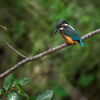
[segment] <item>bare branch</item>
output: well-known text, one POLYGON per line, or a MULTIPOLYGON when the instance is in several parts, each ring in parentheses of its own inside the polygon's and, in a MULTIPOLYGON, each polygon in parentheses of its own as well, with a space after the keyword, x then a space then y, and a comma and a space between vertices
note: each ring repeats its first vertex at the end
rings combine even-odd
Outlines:
MULTIPOLYGON (((70 46, 70 44, 62 44, 58 46, 50 49, 39 54, 38 54, 35 56, 28 58, 25 59, 21 61, 16 64, 11 68, 7 70, 3 73, 0 75, 0 78, 2 78, 8 75, 14 71, 18 68, 22 66, 20 65, 22 65, 31 61, 33 61, 42 57, 50 54, 65 47, 70 46)), ((91 32, 86 34, 87 35, 85 35, 81 37, 82 41, 96 34, 99 34, 100 33, 100 29, 98 29, 96 30, 91 32)))
POLYGON ((1 25, 0 26, 0 27, 6 30, 8 29, 4 26, 2 25, 1 25))
POLYGON ((1 34, 0 35, 1 38, 7 46, 17 54, 23 58, 26 59, 24 58, 28 58, 27 57, 20 53, 13 47, 7 42, 1 34))

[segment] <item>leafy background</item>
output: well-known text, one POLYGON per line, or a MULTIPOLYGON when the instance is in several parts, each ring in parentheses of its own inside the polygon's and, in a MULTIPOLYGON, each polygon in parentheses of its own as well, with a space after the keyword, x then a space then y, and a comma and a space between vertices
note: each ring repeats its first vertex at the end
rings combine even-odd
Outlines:
MULTIPOLYGON (((93 30, 100 28, 100 20, 99 22, 100 14, 100 1, 98 0, 92 1, 94 0, 85 0, 87 1, 79 0, 25 0, 0 0, 0 24, 1 24, 7 27, 8 31, 4 31, 0 28, 0 33, 4 36, 7 41, 15 47, 19 51, 25 55, 29 57, 33 56, 39 53, 48 49, 56 46, 64 42, 59 33, 59 31, 54 37, 50 36, 55 28, 56 24, 59 19, 66 19, 69 23, 71 25, 79 32, 81 36, 93 30)), ((18 69, 14 72, 17 78, 25 77, 29 77, 32 79, 30 83, 24 87, 24 91, 30 96, 34 96, 38 94, 42 91, 48 89, 54 90, 54 99, 57 100, 71 100, 71 96, 67 93, 69 85, 68 84, 70 84, 76 88, 85 96, 90 100, 98 100, 100 97, 99 93, 100 91, 100 35, 96 35, 96 36, 90 38, 84 41, 83 43, 85 47, 83 49, 82 47, 77 45, 68 47, 54 53, 48 56, 42 58, 36 61, 35 61, 22 66, 24 67, 18 69), (67 84, 62 84, 64 80, 67 84)), ((4 72, 6 69, 10 68, 16 63, 22 59, 7 47, 5 45, 0 38, 0 73, 4 72)), ((0 87, 2 87, 2 84, 3 80, 1 81, 0 79, 0 87)))

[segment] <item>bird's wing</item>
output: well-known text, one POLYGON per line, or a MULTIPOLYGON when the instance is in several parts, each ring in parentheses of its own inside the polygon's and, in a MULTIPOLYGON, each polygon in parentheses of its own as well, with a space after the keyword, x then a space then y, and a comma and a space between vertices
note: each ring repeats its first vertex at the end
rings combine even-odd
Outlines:
POLYGON ((67 26, 62 30, 65 35, 71 38, 72 38, 73 41, 80 41, 81 40, 80 36, 76 30, 71 26, 69 26, 71 25, 67 26))

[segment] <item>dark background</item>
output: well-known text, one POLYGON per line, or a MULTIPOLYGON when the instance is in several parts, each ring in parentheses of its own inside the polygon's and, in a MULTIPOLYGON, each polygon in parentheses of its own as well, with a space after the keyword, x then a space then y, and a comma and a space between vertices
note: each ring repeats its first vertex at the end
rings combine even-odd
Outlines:
MULTIPOLYGON (((66 19, 70 25, 74 27, 78 32, 81 36, 96 29, 100 28, 100 0, 0 0, 0 24, 6 26, 8 30, 4 32, 0 27, 0 32, 10 44, 16 48, 20 52, 25 55, 29 57, 33 56, 48 49, 56 46, 61 44, 61 43, 65 42, 61 37, 58 31, 55 36, 52 37, 51 35, 54 30, 56 26, 57 21, 60 19, 66 19)), ((100 98, 100 35, 96 35, 96 36, 91 37, 86 40, 83 42, 84 46, 85 47, 82 47, 78 45, 74 45, 63 49, 52 54, 30 63, 25 64, 22 68, 17 69, 14 73, 16 76, 16 78, 29 77, 33 80, 30 83, 24 87, 24 91, 30 96, 34 96, 40 93, 42 92, 40 91, 51 89, 49 90, 54 90, 54 100, 71 100, 73 94, 70 94, 69 91, 70 91, 69 87, 74 87, 83 95, 90 100, 99 100, 100 98)), ((22 59, 12 51, 5 45, 1 39, 0 40, 0 74, 9 68, 10 68, 22 59)), ((1 86, 2 88, 2 84, 0 84, 1 86)))

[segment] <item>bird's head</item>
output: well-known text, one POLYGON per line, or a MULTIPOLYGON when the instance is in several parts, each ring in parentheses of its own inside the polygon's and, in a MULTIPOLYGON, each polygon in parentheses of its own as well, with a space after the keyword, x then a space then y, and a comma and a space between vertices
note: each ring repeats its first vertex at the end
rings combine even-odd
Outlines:
POLYGON ((53 35, 64 25, 68 25, 67 21, 63 19, 62 19, 58 21, 56 25, 56 29, 54 30, 53 35))

